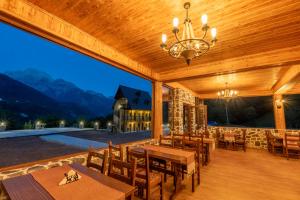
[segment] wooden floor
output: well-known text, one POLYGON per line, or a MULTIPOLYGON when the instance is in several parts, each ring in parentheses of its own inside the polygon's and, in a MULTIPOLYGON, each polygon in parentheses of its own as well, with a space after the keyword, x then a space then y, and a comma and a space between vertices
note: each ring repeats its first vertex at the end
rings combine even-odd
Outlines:
MULTIPOLYGON (((184 180, 189 183, 171 199, 182 200, 254 200, 300 200, 300 159, 292 159, 288 160, 282 157, 272 155, 266 151, 248 150, 247 152, 239 151, 222 150, 218 149, 214 153, 211 163, 207 166, 202 168, 201 175, 202 180, 201 185, 196 187, 196 191, 192 194, 190 186, 191 180, 184 180)), ((170 195, 173 189, 171 182, 173 181, 169 177, 165 191, 165 199, 170 199, 170 195)), ((159 199, 155 194, 153 199, 159 199)))

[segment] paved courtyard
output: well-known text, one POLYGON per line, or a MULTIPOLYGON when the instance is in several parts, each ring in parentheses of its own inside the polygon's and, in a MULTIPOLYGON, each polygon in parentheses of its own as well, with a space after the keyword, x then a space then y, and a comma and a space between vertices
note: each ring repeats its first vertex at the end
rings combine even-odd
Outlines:
POLYGON ((87 147, 91 143, 96 145, 106 143, 110 140, 115 144, 126 143, 145 139, 150 138, 151 135, 150 132, 128 133, 124 134, 113 134, 105 131, 86 130, 82 131, 77 131, 64 133, 54 134, 50 135, 52 139, 56 137, 56 140, 48 140, 42 139, 43 136, 34 136, 18 137, 4 138, 0 139, 0 168, 3 167, 14 165, 46 159, 53 157, 61 156, 84 151, 84 146, 87 147), (70 139, 65 139, 69 137, 73 137, 70 139), (74 144, 70 144, 73 140, 74 144))

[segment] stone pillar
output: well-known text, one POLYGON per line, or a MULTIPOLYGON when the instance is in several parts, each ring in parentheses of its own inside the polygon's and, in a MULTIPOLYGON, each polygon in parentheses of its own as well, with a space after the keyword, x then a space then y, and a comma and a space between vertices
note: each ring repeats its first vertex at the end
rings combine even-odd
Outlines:
POLYGON ((274 116, 275 122, 275 128, 278 129, 286 129, 285 117, 284 108, 284 103, 283 98, 281 94, 274 94, 273 99, 274 116))
POLYGON ((162 128, 163 108, 162 110, 163 104, 162 83, 162 82, 157 81, 153 81, 152 84, 152 136, 154 139, 158 139, 162 133, 163 132, 162 128))
POLYGON ((174 94, 173 96, 174 100, 173 104, 174 112, 174 116, 173 122, 174 120, 173 129, 176 134, 177 133, 183 133, 183 103, 181 95, 181 90, 177 88, 175 89, 174 90, 174 94))

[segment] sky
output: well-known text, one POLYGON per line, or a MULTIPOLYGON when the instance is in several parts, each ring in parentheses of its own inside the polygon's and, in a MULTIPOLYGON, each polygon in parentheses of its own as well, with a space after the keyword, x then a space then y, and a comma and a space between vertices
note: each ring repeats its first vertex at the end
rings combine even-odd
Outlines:
POLYGON ((114 96, 117 89, 120 84, 147 91, 151 94, 152 87, 150 81, 144 79, 106 64, 75 51, 69 49, 52 42, 6 24, 0 22, 0 72, 23 70, 29 68, 33 68, 47 73, 51 76, 56 79, 60 78, 73 83, 83 90, 91 90, 102 93, 106 96, 114 96))

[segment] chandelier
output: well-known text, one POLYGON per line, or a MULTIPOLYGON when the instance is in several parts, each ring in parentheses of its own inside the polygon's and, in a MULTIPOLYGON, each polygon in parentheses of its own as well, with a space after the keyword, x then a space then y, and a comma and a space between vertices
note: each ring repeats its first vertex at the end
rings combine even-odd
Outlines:
POLYGON ((190 65, 192 59, 197 58, 206 53, 210 48, 210 47, 214 46, 217 40, 216 37, 217 32, 215 27, 211 29, 211 42, 205 40, 209 27, 207 23, 208 16, 204 13, 201 18, 203 35, 199 38, 195 37, 192 25, 191 20, 188 13, 190 6, 190 2, 183 3, 186 10, 186 16, 183 25, 183 29, 181 41, 178 37, 179 29, 178 27, 179 23, 179 19, 175 17, 173 20, 173 32, 175 36, 176 40, 170 47, 166 44, 167 38, 167 34, 162 34, 162 41, 161 48, 175 58, 184 58, 187 64, 190 65))
POLYGON ((233 98, 237 97, 238 93, 238 91, 237 90, 233 90, 228 88, 228 83, 226 83, 226 85, 225 89, 218 92, 217 93, 218 97, 224 99, 228 100, 233 98))

